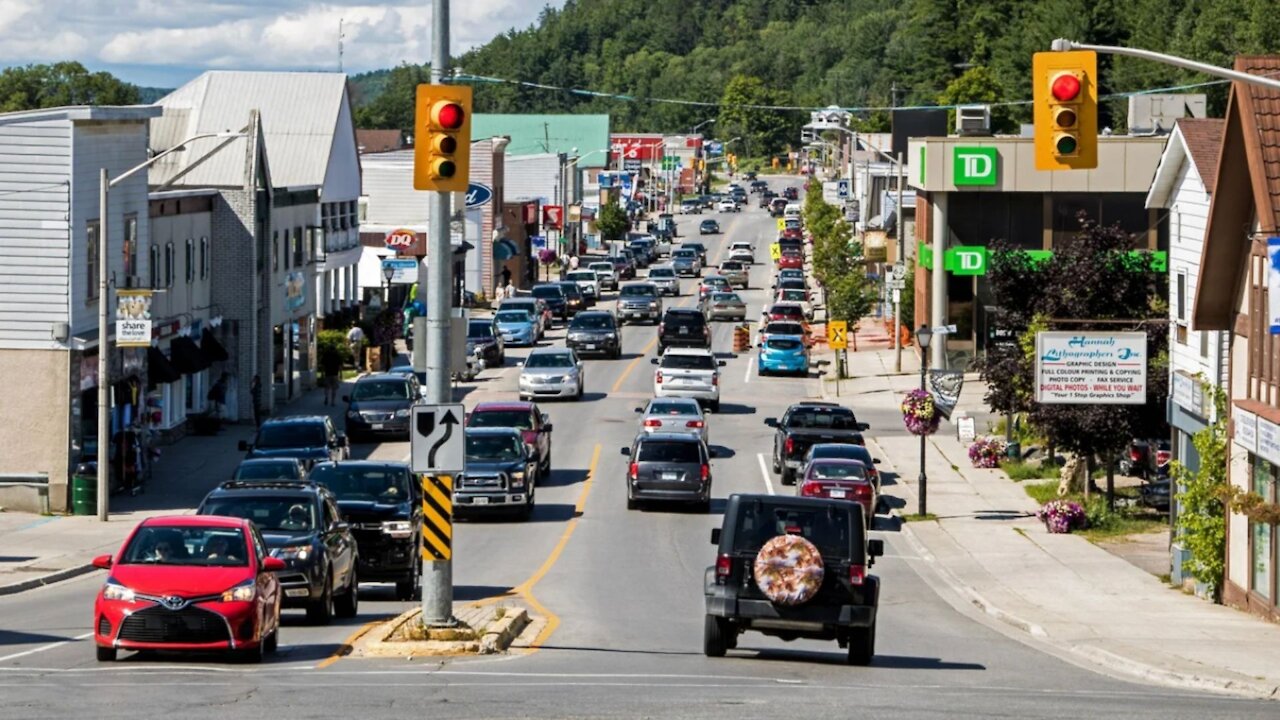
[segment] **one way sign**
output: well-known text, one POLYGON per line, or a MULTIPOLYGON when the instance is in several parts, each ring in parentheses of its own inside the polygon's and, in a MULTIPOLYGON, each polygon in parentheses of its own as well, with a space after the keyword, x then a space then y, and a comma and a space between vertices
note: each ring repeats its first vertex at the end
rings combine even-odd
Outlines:
POLYGON ((438 405, 418 405, 413 407, 411 445, 411 469, 414 473, 451 475, 460 473, 464 470, 465 440, 462 423, 466 415, 463 404, 442 404, 438 405))

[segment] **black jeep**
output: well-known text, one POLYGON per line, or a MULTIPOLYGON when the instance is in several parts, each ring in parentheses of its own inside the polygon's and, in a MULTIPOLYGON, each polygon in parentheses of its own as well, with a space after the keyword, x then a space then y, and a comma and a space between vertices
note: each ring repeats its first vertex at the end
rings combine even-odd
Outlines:
POLYGON ((836 640, 841 648, 848 648, 848 663, 867 666, 873 658, 880 579, 866 571, 883 552, 883 540, 868 539, 863 516, 855 504, 825 499, 737 494, 728 498, 722 529, 712 529, 711 541, 719 546, 715 564, 707 569, 704 584, 706 603, 704 654, 716 658, 737 646, 737 636, 749 629, 788 641, 799 638, 836 640))

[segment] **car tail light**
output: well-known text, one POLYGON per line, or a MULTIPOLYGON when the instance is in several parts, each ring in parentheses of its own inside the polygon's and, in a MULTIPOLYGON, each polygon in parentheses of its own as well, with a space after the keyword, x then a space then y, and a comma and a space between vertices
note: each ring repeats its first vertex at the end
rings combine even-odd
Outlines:
POLYGON ((1167 450, 1158 450, 1156 456, 1157 464, 1162 466, 1171 461, 1171 451, 1167 450))
POLYGON ((712 385, 714 386, 718 386, 719 375, 718 376, 718 373, 712 375, 712 385))
POLYGON ((730 556, 726 554, 719 554, 716 560, 716 575, 718 580, 722 580, 730 575, 732 568, 732 560, 730 556))
POLYGON ((801 496, 808 497, 822 497, 822 487, 816 483, 805 483, 801 488, 801 496))
POLYGON ((703 331, 704 336, 709 336, 710 332, 709 327, 704 325, 702 329, 703 331))
POLYGON ((691 420, 686 423, 686 427, 693 428, 700 428, 704 427, 704 422, 700 420, 691 420))
POLYGON ((1129 449, 1129 454, 1132 461, 1136 463, 1141 461, 1141 453, 1140 449, 1136 446, 1131 445, 1129 449))
POLYGON ((849 566, 849 580, 851 585, 860 586, 864 583, 866 575, 866 569, 865 565, 858 564, 849 566))
POLYGON ((629 466, 628 476, 633 480, 638 478, 638 462, 632 462, 629 466))
POLYGON ((660 427, 662 423, 657 419, 648 419, 643 422, 645 427, 660 427))
POLYGON ((663 322, 659 322, 658 329, 658 333, 661 334, 665 331, 665 323, 663 322))
POLYGON ((784 453, 788 455, 792 454, 794 450, 794 442, 793 438, 787 437, 784 442, 784 453))
POLYGON ((655 376, 655 382, 658 384, 662 384, 663 380, 663 375, 661 370, 657 370, 655 376))
POLYGON ((709 479, 710 475, 709 465, 706 463, 702 463, 700 470, 700 476, 701 480, 705 482, 709 479))
POLYGON ((870 484, 866 483, 858 483, 853 486, 853 494, 858 497, 863 498, 869 498, 872 493, 872 488, 870 484))

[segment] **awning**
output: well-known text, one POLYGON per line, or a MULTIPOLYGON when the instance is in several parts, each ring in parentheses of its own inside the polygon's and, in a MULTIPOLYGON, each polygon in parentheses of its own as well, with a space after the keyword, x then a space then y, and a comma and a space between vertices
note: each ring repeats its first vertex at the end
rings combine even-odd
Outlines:
POLYGON ((210 330, 204 329, 202 333, 201 345, 201 349, 203 353, 210 362, 220 362, 229 360, 229 356, 225 348, 214 336, 210 330))
POLYGON ((150 347, 147 354, 149 387, 175 382, 181 378, 181 374, 164 354, 154 347, 150 347))
POLYGON ((507 238, 502 238, 493 244, 493 255, 496 260, 504 261, 520 255, 519 250, 513 241, 507 238))
POLYGON ((209 359, 205 355, 195 341, 187 337, 174 337, 171 343, 171 359, 174 367, 183 374, 194 374, 207 369, 210 365, 209 359))

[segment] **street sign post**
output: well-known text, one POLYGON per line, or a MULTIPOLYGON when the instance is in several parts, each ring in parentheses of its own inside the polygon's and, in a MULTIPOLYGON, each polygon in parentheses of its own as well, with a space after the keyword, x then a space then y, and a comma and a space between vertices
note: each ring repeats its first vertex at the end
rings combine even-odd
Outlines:
POLYGON ((830 321, 826 324, 828 345, 832 350, 846 350, 848 345, 847 326, 847 321, 830 321))
POLYGON ((837 192, 839 199, 848 199, 850 196, 850 181, 847 179, 841 179, 837 181, 837 192))
POLYGON ((464 406, 459 403, 414 406, 411 421, 411 470, 415 473, 440 474, 460 474, 464 470, 465 447, 464 433, 461 426, 465 416, 464 406))

